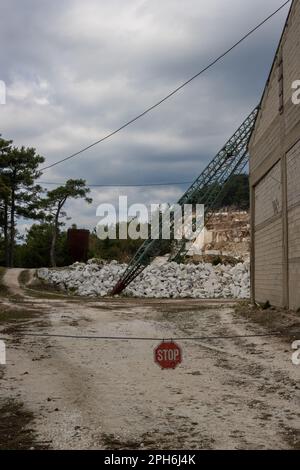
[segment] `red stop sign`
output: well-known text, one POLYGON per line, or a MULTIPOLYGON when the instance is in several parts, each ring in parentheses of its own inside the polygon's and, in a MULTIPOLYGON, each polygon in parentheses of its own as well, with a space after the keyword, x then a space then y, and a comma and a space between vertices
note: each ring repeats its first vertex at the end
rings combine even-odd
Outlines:
POLYGON ((164 341, 155 348, 154 353, 154 359, 157 364, 163 369, 173 369, 182 362, 182 352, 180 347, 175 342, 171 341, 167 342, 164 341))

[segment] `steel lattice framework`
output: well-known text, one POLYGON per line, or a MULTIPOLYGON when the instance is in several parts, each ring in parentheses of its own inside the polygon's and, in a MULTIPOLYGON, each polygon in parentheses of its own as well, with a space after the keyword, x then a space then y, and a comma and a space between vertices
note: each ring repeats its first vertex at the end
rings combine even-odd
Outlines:
MULTIPOLYGON (((226 193, 226 189, 231 177, 236 174, 240 174, 244 169, 248 162, 248 144, 255 122, 258 111, 256 107, 239 128, 179 200, 177 204, 182 207, 186 204, 204 204, 205 208, 205 224, 209 220, 215 209, 226 193)), ((161 218, 159 224, 156 228, 157 238, 149 237, 139 249, 129 264, 126 270, 112 291, 112 295, 120 294, 150 263, 152 259, 160 254, 164 241, 161 236, 163 228, 161 218)), ((172 260, 179 260, 186 250, 186 240, 182 240, 175 245, 172 260)), ((174 221, 171 217, 171 230, 173 227, 174 221)))

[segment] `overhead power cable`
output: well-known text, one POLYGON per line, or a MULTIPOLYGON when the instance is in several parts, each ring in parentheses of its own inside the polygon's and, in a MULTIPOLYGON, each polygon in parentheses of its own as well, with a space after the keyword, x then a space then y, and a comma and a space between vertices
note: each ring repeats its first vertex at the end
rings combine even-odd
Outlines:
POLYGON ((229 48, 206 66, 200 71, 176 88, 163 98, 153 105, 149 107, 141 113, 125 123, 117 129, 106 135, 100 139, 76 152, 53 163, 49 165, 42 168, 41 171, 44 171, 62 163, 75 157, 79 155, 106 140, 107 140, 127 127, 146 115, 166 101, 190 83, 212 67, 221 60, 233 50, 237 47, 278 13, 287 5, 292 1, 288 0, 283 4, 251 30, 229 48))
MULTIPOLYGON (((193 180, 189 181, 174 182, 158 183, 153 183, 121 184, 94 184, 86 183, 86 186, 91 187, 143 187, 164 186, 174 186, 192 184, 193 180)), ((47 185, 63 185, 66 183, 64 182, 51 182, 41 181, 40 184, 47 185)))

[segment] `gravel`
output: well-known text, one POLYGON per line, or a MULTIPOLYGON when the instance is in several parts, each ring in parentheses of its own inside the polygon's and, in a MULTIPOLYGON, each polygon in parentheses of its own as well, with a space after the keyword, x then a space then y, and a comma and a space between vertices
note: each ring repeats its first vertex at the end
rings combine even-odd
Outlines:
MULTIPOLYGON (((248 299, 250 295, 250 268, 248 262, 239 263, 235 266, 221 264, 214 266, 208 262, 197 265, 191 264, 179 264, 172 262, 168 262, 160 266, 153 264, 147 267, 142 274, 129 285, 124 292, 125 295, 144 298, 225 298, 248 299)), ((107 296, 126 269, 127 265, 113 261, 108 264, 98 264, 92 260, 87 263, 75 263, 69 267, 56 269, 41 268, 37 270, 38 278, 57 287, 63 291, 71 292, 80 296, 92 296, 103 297, 107 296)))

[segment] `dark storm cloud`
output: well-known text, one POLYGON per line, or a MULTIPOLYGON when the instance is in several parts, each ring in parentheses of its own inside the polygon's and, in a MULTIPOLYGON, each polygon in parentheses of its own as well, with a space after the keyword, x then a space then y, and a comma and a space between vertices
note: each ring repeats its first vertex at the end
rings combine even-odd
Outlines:
MULTIPOLYGON (((92 0, 2 0, 0 7, 1 79, 6 81, 8 88, 7 105, 0 108, 0 131, 6 138, 13 138, 16 144, 33 146, 51 163, 91 143, 142 111, 198 71, 262 19, 279 6, 280 1, 213 0, 209 2, 197 0, 131 1, 115 0, 108 2, 92 0)), ((287 8, 207 73, 200 77, 158 109, 110 140, 94 148, 77 158, 45 172, 43 179, 49 181, 62 181, 70 177, 83 177, 94 183, 177 181, 194 179, 237 128, 246 116, 258 102, 269 71, 287 12, 287 8)), ((184 187, 169 188, 127 189, 131 201, 175 200, 184 187)), ((79 223, 92 223, 95 206, 87 208, 82 202, 70 203, 70 210, 79 223)), ((118 189, 102 189, 92 191, 96 201, 115 202, 118 189)))

